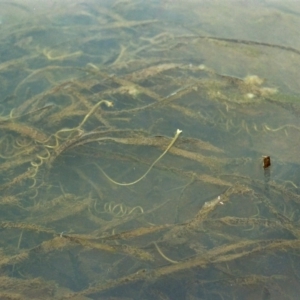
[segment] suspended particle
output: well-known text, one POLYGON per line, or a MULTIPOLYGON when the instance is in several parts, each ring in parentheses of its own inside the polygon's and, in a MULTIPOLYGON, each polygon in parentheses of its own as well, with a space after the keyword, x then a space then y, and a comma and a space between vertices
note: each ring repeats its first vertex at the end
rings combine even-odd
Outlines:
POLYGON ((268 168, 271 164, 271 161, 270 156, 263 156, 263 167, 264 169, 268 168))

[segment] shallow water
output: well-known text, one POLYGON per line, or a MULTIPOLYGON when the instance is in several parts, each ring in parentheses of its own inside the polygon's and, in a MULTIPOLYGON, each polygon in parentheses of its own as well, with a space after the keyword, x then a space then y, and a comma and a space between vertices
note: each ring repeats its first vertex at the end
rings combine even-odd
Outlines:
POLYGON ((0 109, 0 188, 1 198, 0 299, 284 299, 297 299, 299 288, 299 163, 300 112, 298 74, 300 59, 298 31, 300 20, 300 5, 293 1, 150 1, 90 1, 19 1, 1 1, 0 32, 0 109), (271 167, 263 168, 263 156, 271 156, 271 167))

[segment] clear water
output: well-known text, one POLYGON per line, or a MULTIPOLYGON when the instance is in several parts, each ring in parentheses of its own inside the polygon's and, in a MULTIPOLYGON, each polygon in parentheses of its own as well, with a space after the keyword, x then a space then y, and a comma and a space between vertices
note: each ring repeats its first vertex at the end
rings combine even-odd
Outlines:
POLYGON ((300 130, 299 79, 300 47, 298 35, 300 19, 300 5, 295 1, 121 1, 1 1, 0 31, 0 109, 0 183, 1 227, 0 236, 0 299, 291 299, 296 299, 299 292, 299 204, 299 136, 300 130), (270 156, 271 166, 263 168, 264 156, 270 156), (183 132, 176 136, 177 128, 183 132))

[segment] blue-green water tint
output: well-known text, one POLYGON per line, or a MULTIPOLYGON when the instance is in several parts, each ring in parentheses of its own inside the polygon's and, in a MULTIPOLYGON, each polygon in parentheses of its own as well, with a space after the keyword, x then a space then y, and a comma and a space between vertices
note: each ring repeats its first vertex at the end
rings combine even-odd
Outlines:
POLYGON ((1 2, 0 33, 1 56, 0 71, 1 110, 0 129, 0 202, 1 208, 0 297, 27 299, 94 299, 115 297, 129 299, 296 299, 299 292, 299 162, 300 113, 298 75, 300 59, 300 46, 298 36, 300 6, 295 2, 254 1, 250 3, 233 1, 171 1, 88 1, 82 2, 64 1, 63 5, 54 1, 22 3, 18 1, 1 2), (120 186, 112 182, 131 183, 141 177, 170 144, 178 128, 183 131, 170 149, 143 179, 134 185, 120 186), (262 156, 271 156, 271 167, 263 169, 262 156), (100 100, 106 100, 95 109, 100 100))

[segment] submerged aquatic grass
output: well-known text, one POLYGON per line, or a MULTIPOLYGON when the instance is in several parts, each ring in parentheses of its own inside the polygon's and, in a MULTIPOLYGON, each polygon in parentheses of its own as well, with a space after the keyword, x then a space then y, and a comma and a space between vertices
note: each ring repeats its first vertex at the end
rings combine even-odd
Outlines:
MULTIPOLYGON (((0 299, 68 299, 112 297, 139 299, 177 298, 188 299, 244 299, 250 292, 253 299, 267 299, 268 294, 291 300, 300 287, 293 282, 298 282, 299 212, 300 197, 298 192, 299 104, 296 99, 299 93, 292 79, 300 57, 298 48, 274 42, 231 37, 205 35, 198 22, 199 9, 188 10, 189 2, 183 7, 176 2, 166 11, 167 3, 156 2, 144 4, 134 1, 97 1, 53 3, 51 9, 28 6, 16 0, 0 3, 12 17, 1 24, 0 42, 2 51, 0 67, 1 114, 0 123, 0 186, 1 198, 0 299), (276 77, 278 57, 289 66, 285 79, 276 77), (174 14, 192 22, 180 27, 170 19, 174 14), (262 157, 272 157, 272 165, 262 168, 262 157), (143 4, 149 8, 140 19, 143 4), (152 11, 160 11, 161 15, 153 16, 152 11), (179 128, 173 136, 174 128, 179 128)), ((213 18, 206 24, 215 33, 213 18)))

